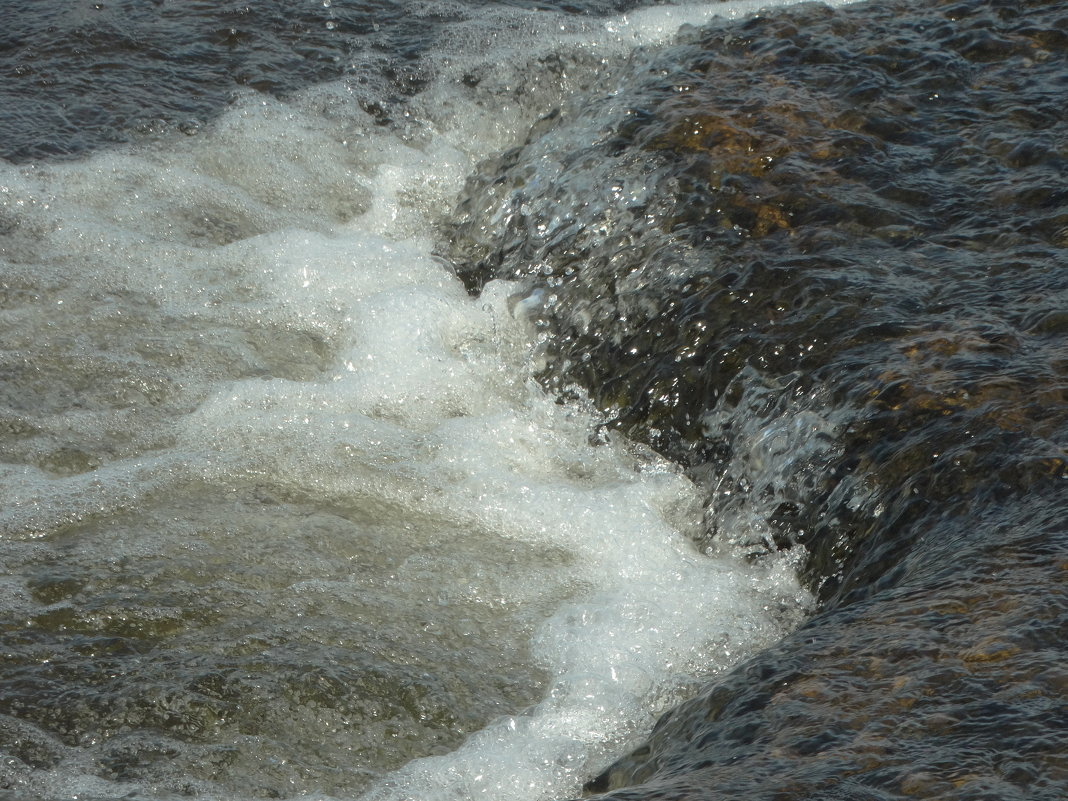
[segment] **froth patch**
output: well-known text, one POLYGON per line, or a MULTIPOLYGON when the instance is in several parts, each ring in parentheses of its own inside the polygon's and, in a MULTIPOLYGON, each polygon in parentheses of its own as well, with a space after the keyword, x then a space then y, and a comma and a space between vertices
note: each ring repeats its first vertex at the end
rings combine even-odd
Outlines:
MULTIPOLYGON (((715 19, 731 20, 744 18, 776 8, 787 7, 806 0, 780 0, 771 4, 760 0, 727 0, 727 2, 707 3, 687 3, 674 5, 639 8, 605 21, 604 29, 618 46, 636 47, 661 45, 673 41, 680 28, 685 25, 698 26, 706 24, 715 19)), ((831 0, 825 5, 832 6, 845 5, 858 0, 831 0)))
MULTIPOLYGON (((775 637, 797 616, 803 595, 786 573, 769 582, 764 568, 746 567, 729 556, 714 560, 699 555, 675 524, 680 508, 697 514, 694 488, 670 466, 621 442, 590 445, 591 416, 585 410, 557 405, 534 385, 523 362, 526 329, 510 312, 508 300, 515 287, 498 283, 476 301, 429 269, 424 284, 395 286, 367 296, 352 308, 352 340, 343 371, 315 382, 244 381, 221 390, 189 420, 182 449, 209 454, 211 481, 236 486, 251 479, 297 495, 437 520, 475 551, 510 553, 506 571, 476 589, 455 588, 439 598, 464 599, 490 618, 515 616, 514 638, 494 641, 492 649, 525 650, 549 679, 544 699, 525 714, 504 719, 472 736, 457 753, 416 762, 372 788, 367 798, 545 798, 575 789, 582 778, 643 729, 697 673, 718 670, 775 637), (784 619, 766 614, 768 605, 790 608, 784 619), (515 543, 535 559, 515 561, 515 543)), ((401 570, 437 583, 444 577, 435 563, 451 564, 448 553, 404 558, 401 570)), ((445 621, 451 612, 447 602, 436 613, 445 621)))
MULTIPOLYGON (((676 13, 647 11, 632 37, 588 19, 559 27, 562 17, 522 17, 496 38, 493 50, 439 65, 439 80, 413 101, 411 123, 378 129, 343 84, 311 90, 287 103, 250 96, 198 137, 168 141, 166 149, 101 153, 85 161, 38 169, 1 166, 11 315, 18 338, 3 355, 17 369, 12 403, 1 411, 8 431, 1 526, 26 570, 33 570, 35 546, 85 575, 87 588, 109 584, 125 622, 196 655, 195 666, 246 657, 284 668, 272 691, 299 684, 306 666, 284 662, 296 645, 330 655, 384 632, 377 666, 397 667, 396 690, 424 681, 412 664, 429 652, 452 684, 491 687, 510 708, 451 754, 424 757, 435 739, 420 707, 399 735, 372 715, 343 726, 347 711, 308 710, 297 693, 265 708, 276 730, 241 734, 230 771, 188 780, 165 766, 139 766, 138 778, 112 781, 97 776, 104 742, 66 748, 49 768, 19 776, 28 792, 101 795, 192 790, 204 797, 234 797, 258 782, 314 794, 325 784, 348 796, 363 790, 381 763, 350 765, 341 757, 410 737, 417 760, 373 783, 366 798, 546 798, 567 793, 642 731, 697 676, 730 664, 795 623, 805 600, 788 570, 699 555, 685 535, 700 519, 694 489, 673 467, 622 441, 590 444, 595 416, 544 396, 533 379, 532 335, 509 300, 520 288, 495 282, 474 300, 431 252, 436 230, 477 159, 523 135, 525 127, 639 41, 659 41, 676 13), (203 620, 158 619, 147 593, 207 607, 203 620), (308 779, 287 762, 286 750, 313 765, 319 742, 330 763, 308 779), (561 69, 530 73, 527 67, 548 50, 571 54, 561 69), (504 63, 531 41, 531 30, 550 46, 504 63), (135 566, 136 586, 126 587, 122 561, 135 566), (515 698, 536 698, 524 713, 515 698), (475 65, 481 80, 462 81, 475 65)), ((15 587, 13 608, 19 615, 69 614, 83 626, 95 625, 98 590, 56 600, 15 587)), ((205 767, 197 744, 162 734, 177 761, 192 771, 205 767)), ((433 675, 420 686, 446 711, 452 699, 433 675)), ((167 659, 162 646, 137 664, 144 670, 167 659)), ((326 698, 341 707, 351 693, 326 698)))

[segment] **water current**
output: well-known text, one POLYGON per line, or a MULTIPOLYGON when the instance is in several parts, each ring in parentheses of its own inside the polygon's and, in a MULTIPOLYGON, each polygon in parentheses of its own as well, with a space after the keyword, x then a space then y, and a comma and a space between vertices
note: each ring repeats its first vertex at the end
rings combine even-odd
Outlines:
POLYGON ((1062 799, 1068 795, 1068 502, 1068 17, 1059 3, 969 0, 766 8, 750 2, 640 8, 631 3, 311 2, 68 2, 10 9, 0 45, 0 583, 0 799, 324 798, 401 799, 1062 799))

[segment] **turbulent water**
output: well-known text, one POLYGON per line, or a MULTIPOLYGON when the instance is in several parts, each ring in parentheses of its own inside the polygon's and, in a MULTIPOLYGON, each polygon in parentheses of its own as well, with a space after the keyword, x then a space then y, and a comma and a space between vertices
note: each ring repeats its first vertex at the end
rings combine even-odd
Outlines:
POLYGON ((1063 798, 1068 792, 1066 456, 1068 437, 1068 41, 1059 4, 988 0, 770 9, 742 3, 641 9, 627 4, 318 3, 178 4, 132 1, 20 7, 3 33, 0 195, 0 796, 7 798, 177 798, 554 799, 601 792, 608 798, 1063 798))

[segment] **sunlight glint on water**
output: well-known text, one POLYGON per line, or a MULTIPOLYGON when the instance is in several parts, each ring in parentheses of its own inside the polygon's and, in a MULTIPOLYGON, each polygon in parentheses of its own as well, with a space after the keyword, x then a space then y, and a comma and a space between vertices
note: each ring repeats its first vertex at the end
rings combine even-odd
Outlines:
MULTIPOLYGON (((36 722, 27 737, 44 756, 4 775, 13 790, 54 796, 189 793, 202 797, 360 793, 370 798, 546 798, 565 795, 649 729, 656 716, 692 683, 770 642, 796 623, 806 604, 788 561, 749 567, 728 554, 700 556, 688 538, 702 518, 695 490, 672 466, 626 441, 590 444, 596 420, 588 409, 558 405, 533 382, 532 341, 513 285, 496 281, 475 301, 432 252, 435 231, 477 161, 516 139, 574 84, 545 80, 502 110, 484 105, 519 80, 526 64, 484 79, 475 93, 453 89, 454 62, 418 102, 402 135, 374 127, 341 85, 317 87, 287 103, 250 97, 195 138, 140 152, 102 152, 81 162, 1 168, 6 357, 1 530, 7 573, 4 615, 41 634, 46 676, 19 662, 40 708, 4 707, 36 722), (409 682, 418 686, 417 700, 386 708, 409 682), (368 687, 385 674, 381 703, 368 687)), ((699 21, 703 9, 648 11, 570 37, 587 65, 664 38, 684 18, 699 21)))

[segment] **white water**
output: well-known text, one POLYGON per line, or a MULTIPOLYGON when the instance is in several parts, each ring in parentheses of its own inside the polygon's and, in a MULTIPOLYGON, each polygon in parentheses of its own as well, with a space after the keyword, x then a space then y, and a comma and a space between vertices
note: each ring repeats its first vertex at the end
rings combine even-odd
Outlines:
MULTIPOLYGON (((102 153, 72 164, 0 169, 3 346, 8 380, 3 400, 0 526, 7 569, 4 617, 17 619, 92 606, 93 586, 130 563, 143 582, 123 596, 128 607, 92 613, 154 619, 174 611, 152 593, 218 607, 218 619, 175 634, 174 646, 217 656, 261 618, 265 638, 289 631, 319 643, 344 641, 348 623, 389 631, 447 671, 478 669, 489 692, 527 681, 536 703, 507 710, 452 751, 423 756, 392 772, 359 755, 399 734, 383 724, 351 721, 312 709, 272 736, 235 734, 218 722, 218 736, 240 753, 229 772, 185 780, 164 766, 135 780, 100 772, 101 738, 75 743, 38 732, 59 755, 53 767, 13 771, 7 780, 17 791, 59 797, 167 794, 188 786, 201 798, 255 795, 257 786, 287 786, 291 795, 363 796, 368 799, 546 799, 574 794, 588 777, 647 732, 658 714, 694 684, 775 639, 796 623, 808 603, 787 561, 749 566, 729 553, 701 556, 687 538, 702 522, 696 491, 670 464, 624 441, 590 444, 596 419, 588 409, 557 405, 533 381, 535 347, 513 285, 494 281, 474 300, 432 252, 436 229, 478 161, 522 138, 530 123, 591 76, 588 65, 617 58, 635 45, 660 43, 681 23, 753 10, 752 3, 647 10, 605 23, 566 23, 550 16, 503 15, 480 59, 459 57, 484 30, 470 24, 442 57, 440 79, 415 102, 405 131, 377 129, 351 101, 344 85, 323 86, 285 103, 250 96, 203 134, 152 151, 102 153), (46 559, 78 566, 91 577, 82 594, 48 603, 32 596, 24 580, 46 559), (539 43, 577 55, 573 75, 530 80, 537 53, 516 56, 534 19, 539 43), (454 76, 477 67, 486 75, 475 91, 458 85, 454 76), (337 776, 281 767, 293 763, 325 762, 337 776)), ((121 727, 108 736, 138 741, 139 733, 121 727)))

